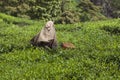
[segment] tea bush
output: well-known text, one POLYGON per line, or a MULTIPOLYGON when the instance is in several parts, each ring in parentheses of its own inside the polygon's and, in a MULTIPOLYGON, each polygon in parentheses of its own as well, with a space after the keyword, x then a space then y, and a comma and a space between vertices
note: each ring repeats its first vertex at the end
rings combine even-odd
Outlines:
POLYGON ((113 27, 113 28, 117 26, 120 27, 118 24, 119 23, 119 19, 114 19, 101 21, 89 22, 70 24, 56 24, 55 26, 57 33, 57 37, 58 43, 65 42, 69 42, 73 43, 76 47, 75 49, 61 49, 60 44, 56 50, 55 50, 40 48, 34 48, 29 42, 32 37, 39 32, 46 22, 42 21, 38 21, 26 20, 13 17, 11 17, 6 15, 1 17, 0 18, 0 49, 0 79, 3 80, 17 80, 37 80, 41 79, 60 80, 89 80, 98 79, 103 80, 116 79, 114 80, 120 79, 120 72, 119 74, 120 68, 120 64, 119 66, 120 58, 120 35, 109 35, 109 33, 102 29, 103 27, 108 26, 113 27), (13 23, 14 22, 20 22, 23 21, 30 24, 21 27, 13 23), (8 23, 3 19, 7 19, 10 23, 8 23))

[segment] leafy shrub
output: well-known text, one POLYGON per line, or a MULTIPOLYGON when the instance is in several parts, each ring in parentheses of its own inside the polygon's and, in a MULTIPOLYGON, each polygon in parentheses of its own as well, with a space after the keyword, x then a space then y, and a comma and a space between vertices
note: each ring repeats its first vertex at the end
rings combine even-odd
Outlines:
POLYGON ((22 18, 18 18, 8 15, 1 13, 0 14, 0 19, 4 22, 8 24, 12 23, 13 24, 20 26, 28 25, 32 23, 33 21, 26 19, 23 20, 22 18))
POLYGON ((47 50, 43 48, 36 48, 32 47, 29 43, 29 41, 33 36, 34 35, 38 33, 41 27, 42 28, 45 22, 41 21, 34 21, 22 19, 0 14, 0 19, 5 19, 12 23, 16 21, 16 22, 21 23, 22 20, 26 23, 30 23, 31 24, 26 27, 19 27, 13 24, 9 24, 4 21, 0 22, 0 75, 0 79, 3 80, 24 80, 22 79, 29 80, 37 80, 41 79, 50 80, 69 80, 73 79, 84 80, 95 80, 93 79, 107 80, 116 79, 114 80, 120 79, 119 77, 120 73, 120 64, 119 66, 120 60, 120 44, 119 46, 120 41, 120 37, 119 35, 115 35, 113 36, 109 35, 104 31, 98 28, 106 26, 107 25, 111 27, 117 26, 118 23, 119 25, 119 19, 115 19, 103 21, 90 22, 71 24, 61 24, 55 25, 57 31, 57 37, 58 43, 63 42, 71 42, 77 47, 74 49, 63 49, 59 47, 55 50, 47 50), (35 24, 32 23, 34 22, 35 24))
POLYGON ((113 11, 112 17, 113 16, 115 18, 120 18, 120 11, 113 11))
POLYGON ((79 14, 75 12, 71 11, 66 11, 62 13, 62 15, 54 22, 56 23, 69 24, 75 23, 76 22, 80 22, 79 18, 79 14))
POLYGON ((100 7, 96 6, 91 2, 89 1, 91 0, 80 0, 79 4, 77 6, 78 10, 77 10, 80 14, 81 12, 80 16, 80 20, 83 21, 92 21, 105 19, 105 16, 102 15, 100 11, 100 7))
POLYGON ((111 26, 113 27, 109 26, 106 26, 102 27, 102 30, 104 30, 110 33, 111 34, 113 34, 120 35, 120 26, 111 26))
POLYGON ((9 0, 5 1, 0 1, 1 2, 0 7, 0 11, 4 13, 19 17, 25 18, 40 19, 49 19, 49 18, 58 16, 60 13, 60 5, 61 1, 57 0, 52 1, 48 1, 42 0, 44 1, 34 0, 24 0, 26 1, 22 0, 24 1, 14 0, 9 0))
POLYGON ((110 3, 112 10, 112 14, 111 12, 112 16, 112 17, 116 18, 120 18, 120 0, 113 0, 115 1, 110 1, 110 3))
POLYGON ((4 13, 19 17, 31 19, 36 19, 47 20, 56 19, 54 20, 58 23, 73 23, 81 21, 85 21, 94 20, 104 19, 104 17, 105 16, 101 15, 99 7, 94 5, 88 0, 54 0, 52 1, 48 0, 50 1, 42 0, 43 1, 35 0, 24 0, 26 1, 22 0, 23 1, 15 0, 7 0, 9 1, 3 0, 5 1, 0 1, 0 11, 4 13))

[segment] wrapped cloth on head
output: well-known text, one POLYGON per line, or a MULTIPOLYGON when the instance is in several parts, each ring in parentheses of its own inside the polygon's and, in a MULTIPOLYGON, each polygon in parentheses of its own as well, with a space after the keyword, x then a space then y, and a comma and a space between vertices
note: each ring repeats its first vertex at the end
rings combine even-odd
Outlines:
POLYGON ((51 48, 53 48, 57 47, 56 34, 55 28, 54 27, 54 23, 52 21, 48 21, 46 24, 38 34, 31 39, 31 44, 35 46, 43 46, 43 47, 47 46, 51 48))

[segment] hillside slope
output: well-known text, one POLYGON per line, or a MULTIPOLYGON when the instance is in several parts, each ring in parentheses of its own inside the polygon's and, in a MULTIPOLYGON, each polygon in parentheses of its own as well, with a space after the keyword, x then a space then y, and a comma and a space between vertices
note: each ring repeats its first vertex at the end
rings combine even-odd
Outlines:
POLYGON ((57 35, 58 43, 65 42, 71 42, 77 47, 74 49, 63 49, 59 46, 57 50, 47 50, 43 48, 35 48, 31 46, 29 42, 32 37, 39 32, 46 22, 42 21, 35 21, 22 19, 9 16, 2 14, 0 14, 0 79, 3 80, 34 80, 44 79, 57 80, 61 80, 59 79, 66 80, 71 80, 71 79, 75 80, 92 79, 90 80, 97 79, 103 80, 116 79, 120 79, 120 44, 120 19, 114 19, 103 21, 89 22, 72 24, 62 25, 55 25, 56 31, 57 31, 57 35))

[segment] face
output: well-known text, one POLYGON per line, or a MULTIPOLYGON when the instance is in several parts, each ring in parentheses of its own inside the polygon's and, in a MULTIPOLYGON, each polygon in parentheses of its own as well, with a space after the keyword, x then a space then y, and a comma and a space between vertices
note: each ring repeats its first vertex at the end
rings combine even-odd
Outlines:
POLYGON ((49 31, 52 26, 53 28, 53 22, 52 21, 48 21, 46 24, 45 29, 46 27, 49 31))

